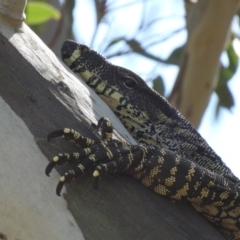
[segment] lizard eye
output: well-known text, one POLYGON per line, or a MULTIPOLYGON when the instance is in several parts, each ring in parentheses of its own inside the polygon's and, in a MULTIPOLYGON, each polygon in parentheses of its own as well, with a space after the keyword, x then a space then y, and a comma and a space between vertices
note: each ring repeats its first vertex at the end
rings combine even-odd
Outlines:
POLYGON ((124 86, 130 89, 132 89, 136 87, 137 85, 137 83, 134 79, 130 78, 124 78, 122 82, 124 86))

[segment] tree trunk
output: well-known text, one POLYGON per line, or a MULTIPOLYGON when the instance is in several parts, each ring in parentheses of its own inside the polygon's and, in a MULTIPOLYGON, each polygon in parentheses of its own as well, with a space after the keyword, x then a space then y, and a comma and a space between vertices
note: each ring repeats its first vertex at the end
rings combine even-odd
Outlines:
MULTIPOLYGON (((50 159, 59 152, 71 152, 77 149, 70 144, 58 139, 48 143, 46 137, 49 131, 65 127, 70 127, 89 137, 96 138, 90 125, 102 116, 106 116, 110 118, 114 126, 124 138, 133 143, 134 142, 118 120, 111 111, 96 94, 70 72, 29 28, 19 20, 14 20, 5 15, 1 15, 0 32, 0 124, 1 151, 0 172, 0 215, 2 220, 0 226, 0 237, 10 239, 84 239, 113 239, 117 240, 126 239, 159 239, 163 240, 170 239, 214 239, 219 240, 224 238, 219 231, 199 214, 188 204, 178 202, 174 203, 168 199, 152 193, 131 177, 119 175, 102 177, 98 191, 92 188, 92 177, 90 173, 68 185, 64 198, 60 198, 55 195, 55 188, 59 178, 58 174, 54 170, 50 179, 44 175, 44 170, 48 162, 45 158, 50 159)), ((67 170, 67 166, 58 167, 58 172, 62 173, 67 170)))
POLYGON ((179 73, 169 100, 196 128, 200 125, 203 115, 208 105, 211 96, 217 85, 217 80, 219 77, 220 57, 224 49, 229 36, 229 30, 231 26, 233 18, 239 8, 240 0, 234 0, 229 1, 223 0, 200 0, 192 7, 187 21, 188 27, 188 38, 185 50, 183 55, 179 73))

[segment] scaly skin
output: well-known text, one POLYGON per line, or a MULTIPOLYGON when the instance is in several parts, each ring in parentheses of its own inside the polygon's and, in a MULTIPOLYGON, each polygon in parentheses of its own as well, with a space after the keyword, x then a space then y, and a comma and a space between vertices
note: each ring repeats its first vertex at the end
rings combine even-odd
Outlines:
MULTIPOLYGON (((91 143, 90 150, 86 150, 91 157, 83 160, 73 172, 66 175, 71 175, 70 180, 65 179, 61 182, 61 186, 71 180, 73 176, 80 176, 79 169, 84 172, 88 165, 98 164, 94 173, 95 178, 110 172, 123 172, 134 176, 145 186, 157 193, 178 200, 190 202, 195 209, 216 225, 223 234, 229 239, 240 239, 240 181, 223 162, 202 137, 186 119, 160 95, 148 87, 144 81, 134 73, 124 68, 113 65, 102 56, 86 46, 78 44, 72 41, 64 41, 62 48, 62 57, 67 66, 82 77, 110 107, 140 145, 134 146, 114 140, 106 136, 98 143, 91 143), (102 159, 101 155, 105 155, 105 160, 102 159)), ((63 158, 68 161, 67 157, 58 157, 59 165, 63 158)), ((51 164, 49 171, 56 164, 51 164)), ((66 137, 65 133, 61 131, 62 136, 66 137)), ((73 134, 70 138, 75 142, 73 134)), ((103 123, 108 124, 107 120, 103 123)))

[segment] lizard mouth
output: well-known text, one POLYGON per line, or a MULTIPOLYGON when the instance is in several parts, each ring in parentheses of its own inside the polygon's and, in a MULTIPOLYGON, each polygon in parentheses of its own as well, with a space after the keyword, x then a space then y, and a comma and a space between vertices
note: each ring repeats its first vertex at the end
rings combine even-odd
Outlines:
MULTIPOLYGON (((117 90, 114 86, 110 86, 107 80, 102 77, 100 73, 104 73, 104 71, 109 67, 105 65, 110 64, 104 57, 90 48, 84 45, 79 44, 71 40, 66 40, 63 44, 61 50, 62 58, 65 64, 74 72, 78 75, 92 88, 100 95, 104 96, 107 98, 112 98, 112 102, 116 96, 113 97, 113 92, 117 92, 117 90)), ((118 102, 121 94, 117 94, 119 95, 116 99, 118 102)))
POLYGON ((90 48, 84 45, 79 44, 71 40, 67 40, 63 42, 61 50, 62 59, 67 66, 78 75, 82 77, 85 82, 89 82, 87 81, 92 77, 96 77, 107 83, 107 80, 104 80, 100 75, 108 68, 106 65, 110 64, 103 56, 90 48))
POLYGON ((105 63, 106 59, 95 51, 84 45, 77 44, 76 42, 70 40, 66 40, 63 44, 61 50, 62 58, 65 64, 92 88, 103 100, 107 102, 110 107, 115 110, 123 96, 120 94, 114 86, 110 86, 107 80, 105 80, 101 77, 99 73, 104 72, 105 67, 103 63, 105 63), (93 54, 94 58, 90 59, 93 54))
POLYGON ((61 51, 62 59, 67 66, 74 72, 82 78, 83 78, 84 81, 87 81, 88 78, 91 77, 92 73, 90 73, 86 67, 84 61, 82 61, 81 56, 81 55, 83 48, 79 47, 81 46, 75 42, 70 40, 66 40, 62 45, 61 51))

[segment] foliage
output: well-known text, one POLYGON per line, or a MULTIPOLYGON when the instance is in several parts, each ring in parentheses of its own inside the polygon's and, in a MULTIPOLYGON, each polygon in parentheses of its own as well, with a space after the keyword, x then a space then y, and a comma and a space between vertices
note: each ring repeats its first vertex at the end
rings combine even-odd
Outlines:
POLYGON ((26 19, 26 23, 29 25, 36 25, 45 23, 50 20, 59 20, 61 16, 61 14, 58 9, 55 8, 51 5, 47 3, 39 1, 35 1, 33 2, 29 2, 26 7, 26 14, 27 18, 26 19))
POLYGON ((47 2, 51 1, 49 0, 45 0, 39 1, 31 0, 33 1, 28 1, 26 7, 25 11, 26 15, 26 22, 37 35, 41 36, 42 31, 50 20, 59 21, 60 21, 61 17, 61 15, 60 11, 47 2))
POLYGON ((231 42, 230 40, 227 48, 226 53, 228 62, 228 66, 227 67, 221 66, 220 74, 218 82, 218 84, 215 90, 217 94, 219 99, 218 104, 216 110, 216 114, 218 115, 220 107, 224 107, 228 109, 229 109, 234 106, 234 99, 232 94, 228 86, 228 82, 232 79, 233 75, 236 73, 239 62, 239 59, 233 47, 233 42, 234 38, 233 37, 231 42))

